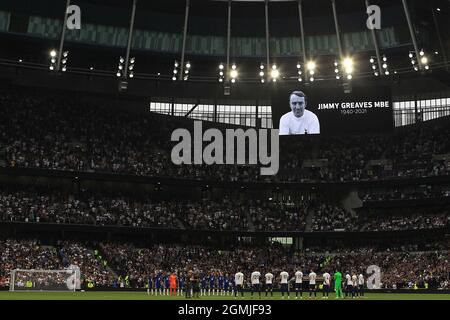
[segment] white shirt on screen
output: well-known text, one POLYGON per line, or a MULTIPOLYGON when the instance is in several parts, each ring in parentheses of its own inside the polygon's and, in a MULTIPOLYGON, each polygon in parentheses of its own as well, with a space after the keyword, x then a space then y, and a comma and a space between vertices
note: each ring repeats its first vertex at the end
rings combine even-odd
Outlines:
POLYGON ((279 135, 287 135, 310 134, 320 134, 320 124, 318 118, 314 113, 310 111, 305 109, 303 116, 299 118, 295 117, 294 113, 290 112, 282 116, 280 120, 279 135))

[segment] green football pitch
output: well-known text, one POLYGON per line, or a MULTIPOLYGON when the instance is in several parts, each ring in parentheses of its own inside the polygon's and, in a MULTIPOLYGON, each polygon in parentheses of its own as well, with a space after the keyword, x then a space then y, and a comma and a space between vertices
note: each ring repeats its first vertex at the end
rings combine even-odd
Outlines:
MULTIPOLYGON (((197 301, 220 300, 236 301, 234 296, 203 296, 193 299, 185 299, 184 296, 161 296, 149 295, 145 292, 98 292, 98 291, 84 292, 13 292, 4 291, 0 293, 0 300, 176 300, 197 301)), ((383 293, 367 293, 364 298, 358 298, 354 299, 348 298, 338 300, 351 300, 355 301, 362 300, 450 300, 450 294, 425 294, 413 293, 409 294, 383 293)), ((318 294, 316 298, 309 299, 308 294, 304 294, 302 300, 296 300, 295 296, 292 292, 289 300, 285 297, 284 301, 300 301, 319 300, 326 301, 326 299, 322 299, 322 293, 318 294)), ((248 300, 259 301, 257 293, 252 300, 250 293, 246 293, 243 299, 240 297, 236 300, 248 300)), ((266 298, 263 293, 261 300, 281 300, 281 293, 274 293, 274 298, 266 298)), ((336 300, 334 295, 330 295, 329 300, 336 300)))

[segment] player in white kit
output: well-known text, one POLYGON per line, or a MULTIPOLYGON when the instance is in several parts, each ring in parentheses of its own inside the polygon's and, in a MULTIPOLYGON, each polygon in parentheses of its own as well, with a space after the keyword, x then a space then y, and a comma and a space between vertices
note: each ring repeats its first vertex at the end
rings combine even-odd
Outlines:
POLYGON ((358 285, 358 279, 355 273, 354 275, 353 273, 352 278, 352 298, 355 298, 357 293, 358 285))
POLYGON ((309 298, 313 297, 312 296, 312 293, 314 293, 314 297, 316 297, 316 280, 317 276, 315 272, 311 269, 311 271, 308 277, 309 277, 309 298))
POLYGON ((268 296, 268 292, 272 293, 271 294, 271 297, 273 297, 273 277, 274 277, 272 273, 268 272, 265 275, 265 285, 266 297, 268 296))
POLYGON ((261 273, 258 271, 254 271, 251 275, 251 286, 252 284, 251 297, 253 298, 254 291, 258 292, 259 296, 260 299, 261 297, 260 283, 260 279, 261 273))
POLYGON ((288 283, 289 274, 285 271, 282 271, 280 274, 280 285, 281 289, 282 299, 284 299, 284 293, 286 292, 289 300, 290 297, 288 283))
POLYGON ((352 289, 352 282, 351 277, 348 271, 345 276, 345 298, 349 297, 351 295, 352 289))
POLYGON ((359 273, 358 280, 359 297, 364 297, 364 286, 365 280, 363 274, 361 273, 360 275, 359 273))
POLYGON ((300 271, 296 271, 295 274, 295 283, 296 299, 298 299, 298 294, 300 291, 300 299, 302 299, 302 293, 303 277, 303 273, 300 271))
POLYGON ((329 299, 329 294, 331 290, 330 291, 331 285, 331 275, 327 272, 326 271, 323 275, 323 298, 329 299))
POLYGON ((244 297, 243 287, 244 279, 244 274, 240 271, 235 274, 235 284, 236 288, 234 294, 235 292, 235 298, 237 298, 237 295, 240 290, 242 298, 244 297))

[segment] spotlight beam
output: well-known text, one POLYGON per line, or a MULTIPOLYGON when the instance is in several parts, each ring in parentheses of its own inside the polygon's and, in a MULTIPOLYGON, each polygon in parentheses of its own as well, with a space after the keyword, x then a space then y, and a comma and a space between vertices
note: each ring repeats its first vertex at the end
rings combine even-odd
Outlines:
POLYGON ((333 10, 333 14, 336 32, 338 47, 339 52, 341 61, 343 58, 343 52, 341 39, 340 34, 339 24, 338 20, 336 4, 335 0, 331 0, 333 10))
POLYGON ((230 70, 230 56, 231 36, 231 19, 232 1, 230 0, 228 0, 228 13, 227 32, 227 54, 226 69, 225 76, 226 74, 225 81, 227 82, 230 80, 228 70, 230 70))
MULTIPOLYGON (((266 62, 267 68, 269 68, 270 62, 270 45, 269 26, 269 11, 268 13, 269 0, 265 0, 265 17, 266 45, 266 62)), ((267 81, 270 81, 269 74, 267 71, 267 81)))
POLYGON ((67 0, 66 3, 64 20, 63 21, 61 35, 59 47, 58 56, 56 67, 56 71, 59 71, 60 69, 62 56, 64 43, 65 39, 66 28, 66 24, 68 16, 67 8, 70 6, 70 0, 67 0))
POLYGON ((135 17, 136 10, 137 0, 133 0, 132 12, 131 15, 129 31, 127 47, 125 62, 125 67, 124 71, 123 76, 126 80, 127 77, 128 70, 129 64, 129 59, 131 47, 131 44, 133 32, 135 17))
POLYGON ((302 0, 300 0, 298 1, 299 19, 301 32, 301 36, 303 55, 303 64, 305 65, 307 61, 306 45, 305 36, 304 26, 303 19, 303 15, 302 0))
MULTIPOLYGON (((408 25, 408 26, 413 44, 416 55, 416 57, 420 57, 419 52, 419 50, 416 37, 409 10, 408 5, 406 0, 402 0, 404 10, 408 25)), ((419 59, 418 64, 420 70, 421 68, 422 70, 423 66, 421 62, 419 58, 418 61, 419 59)))
POLYGON ((181 57, 181 62, 180 69, 179 80, 182 81, 183 79, 184 69, 185 51, 186 45, 187 29, 189 16, 190 0, 186 0, 185 17, 183 32, 182 48, 181 57))

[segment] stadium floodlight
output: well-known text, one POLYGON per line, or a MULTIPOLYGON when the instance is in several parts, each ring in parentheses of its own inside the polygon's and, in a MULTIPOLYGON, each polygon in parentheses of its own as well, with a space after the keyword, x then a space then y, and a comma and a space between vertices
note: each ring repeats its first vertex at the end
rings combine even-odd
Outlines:
POLYGON ((222 63, 220 63, 219 68, 219 82, 223 82, 224 80, 224 71, 223 73, 224 68, 224 64, 222 63))
POLYGON ((409 54, 409 56, 411 60, 411 64, 413 67, 415 71, 419 71, 421 68, 422 65, 425 70, 430 70, 429 61, 429 60, 424 50, 422 48, 419 53, 419 57, 416 57, 415 52, 411 51, 409 54))
POLYGON ((278 79, 280 75, 280 73, 278 69, 277 70, 277 66, 278 65, 274 64, 273 63, 272 68, 270 75, 273 82, 276 82, 278 79))
POLYGON ((179 65, 179 63, 176 59, 174 62, 173 76, 172 79, 174 81, 178 80, 177 79, 176 75, 178 74, 179 70, 178 71, 179 65))
POLYGON ((271 71, 271 77, 275 82, 277 78, 278 79, 280 74, 278 70, 276 69, 275 69, 271 71))
POLYGON ((313 61, 309 61, 307 64, 307 69, 310 71, 314 71, 316 67, 316 63, 313 61))
POLYGON ((307 69, 310 75, 310 82, 314 82, 314 76, 316 68, 316 64, 315 61, 311 60, 308 62, 307 63, 307 69))
POLYGON ((351 76, 353 74, 354 66, 354 62, 352 58, 350 57, 346 57, 348 58, 344 58, 344 59, 342 62, 343 67, 348 79, 350 80, 353 77, 348 77, 351 76))

